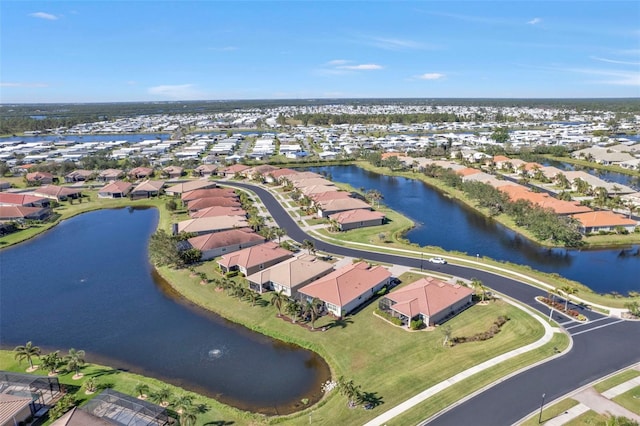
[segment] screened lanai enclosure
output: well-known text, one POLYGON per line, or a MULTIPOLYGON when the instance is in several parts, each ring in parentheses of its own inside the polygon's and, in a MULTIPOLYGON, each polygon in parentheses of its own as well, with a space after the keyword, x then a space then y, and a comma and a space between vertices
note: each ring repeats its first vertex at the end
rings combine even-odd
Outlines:
POLYGON ((10 372, 0 371, 0 393, 16 396, 31 398, 32 401, 30 405, 31 413, 33 416, 42 408, 48 405, 59 396, 61 389, 60 384, 57 377, 40 376, 10 372))
POLYGON ((82 406, 81 410, 118 425, 129 426, 161 426, 176 424, 176 420, 169 416, 166 409, 160 406, 108 389, 107 389, 82 406))

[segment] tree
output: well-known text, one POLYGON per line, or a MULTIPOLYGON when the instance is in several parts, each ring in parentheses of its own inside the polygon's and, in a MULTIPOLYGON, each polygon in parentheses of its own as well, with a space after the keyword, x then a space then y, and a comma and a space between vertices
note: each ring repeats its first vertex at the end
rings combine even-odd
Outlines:
POLYGON ((160 229, 151 235, 149 243, 149 255, 152 262, 157 266, 165 266, 163 265, 179 267, 184 265, 184 261, 180 255, 175 238, 169 235, 164 230, 160 229))
POLYGON ((606 205, 608 198, 609 195, 607 190, 603 187, 596 187, 594 190, 594 201, 597 206, 602 207, 606 205))
POLYGON ((60 365, 62 363, 62 359, 59 355, 59 351, 55 351, 43 356, 40 358, 43 366, 48 372, 49 376, 55 374, 57 369, 60 365))
POLYGON ((483 282, 477 278, 472 278, 471 280, 471 284, 474 289, 480 294, 481 298, 481 302, 484 302, 485 297, 486 293, 486 286, 484 286, 483 282))
POLYGON ((635 316, 640 316, 640 302, 636 301, 632 301, 628 302, 624 305, 626 309, 628 309, 631 314, 635 316))
POLYGON ((85 354, 84 350, 75 350, 74 348, 70 348, 67 355, 64 357, 64 361, 66 364, 66 369, 69 371, 73 371, 75 372, 73 377, 77 379, 81 377, 80 371, 81 367, 85 364, 85 354))
POLYGON ((15 353, 14 357, 20 364, 25 358, 29 365, 28 371, 33 371, 37 369, 33 364, 33 357, 40 357, 41 353, 41 349, 37 346, 34 346, 30 340, 25 345, 21 345, 14 348, 15 353))
POLYGON ((568 306, 569 296, 577 293, 578 289, 574 287, 566 285, 561 288, 562 291, 565 295, 565 311, 569 310, 568 309, 568 306))
POLYGON ((139 383, 135 386, 134 391, 138 394, 140 399, 144 399, 147 398, 147 394, 149 391, 149 387, 147 384, 143 383, 139 383))
POLYGON ((63 396, 49 412, 49 419, 56 419, 60 417, 76 405, 76 401, 74 395, 69 393, 63 396))
POLYGON ((585 181, 579 178, 575 178, 573 181, 573 185, 578 193, 583 195, 587 195, 590 191, 591 190, 591 186, 585 181))
POLYGON ((302 247, 303 249, 307 249, 309 254, 310 254, 313 252, 315 252, 315 245, 313 241, 312 240, 304 239, 302 243, 302 247))
POLYGON ((288 299, 284 308, 285 308, 285 312, 289 315, 293 323, 297 321, 299 313, 300 313, 300 306, 298 302, 294 299, 288 299))
POLYGON ((443 342, 443 346, 445 346, 448 344, 452 334, 452 329, 450 325, 447 324, 440 327, 440 330, 443 335, 444 339, 443 342))
POLYGON ((252 229, 257 232, 264 224, 264 218, 256 214, 254 214, 249 217, 247 222, 252 229))
POLYGON ((159 404, 163 406, 168 406, 172 394, 169 388, 165 386, 154 392, 152 392, 149 398, 152 402, 159 404))
POLYGON ((637 421, 630 419, 626 417, 622 416, 609 415, 604 425, 607 426, 638 426, 639 424, 637 421))
POLYGON ((568 189, 572 186, 571 185, 568 179, 565 174, 561 173, 558 173, 554 178, 554 180, 557 186, 562 189, 568 189))
POLYGON ((313 298, 311 301, 307 300, 303 307, 303 313, 305 316, 308 315, 310 319, 312 331, 315 327, 315 322, 320 315, 322 307, 322 301, 317 298, 313 298))
POLYGON ((286 234, 286 230, 282 229, 284 228, 276 227, 278 228, 274 228, 274 237, 277 237, 278 239, 278 243, 279 245, 281 241, 281 237, 284 237, 286 234))
POLYGON ((380 191, 379 191, 375 189, 370 189, 372 190, 367 191, 365 195, 370 200, 376 204, 376 206, 379 206, 379 201, 384 198, 383 197, 383 196, 380 191))
POLYGON ((509 132, 507 127, 499 127, 494 130, 490 137, 495 141, 498 143, 502 143, 503 144, 509 141, 510 137, 509 132))
POLYGON ((284 291, 282 290, 278 291, 280 292, 275 293, 271 296, 271 300, 270 302, 272 306, 275 306, 278 311, 278 317, 280 317, 282 313, 282 309, 283 305, 287 302, 288 298, 288 296, 282 292, 284 291))
POLYGON ((361 399, 361 386, 354 383, 353 380, 347 380, 342 376, 338 379, 337 386, 338 390, 340 394, 348 398, 348 403, 350 407, 355 406, 357 400, 361 399))
POLYGON ((180 414, 189 409, 193 404, 194 396, 187 394, 181 394, 173 400, 172 404, 176 411, 180 414))

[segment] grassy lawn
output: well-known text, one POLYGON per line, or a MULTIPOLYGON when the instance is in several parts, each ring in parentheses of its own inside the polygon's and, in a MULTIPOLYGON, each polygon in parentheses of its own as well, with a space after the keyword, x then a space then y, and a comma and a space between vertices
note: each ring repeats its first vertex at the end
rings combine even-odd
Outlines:
POLYGON ((600 393, 604 392, 614 387, 630 380, 636 377, 640 376, 640 371, 634 369, 630 369, 604 380, 596 384, 594 387, 595 390, 600 393))
MULTIPOLYGON (((190 278, 188 272, 161 268, 160 272, 178 291, 190 300, 231 320, 268 335, 318 352, 329 364, 335 378, 343 375, 361 385, 363 391, 374 393, 384 401, 381 406, 369 411, 348 408, 344 397, 332 393, 317 407, 313 407, 313 424, 356 424, 367 420, 435 384, 487 359, 539 339, 545 333, 537 321, 513 306, 499 301, 469 309, 447 323, 454 329, 454 335, 468 335, 488 329, 491 323, 500 315, 508 315, 511 319, 494 338, 485 342, 474 342, 447 348, 442 347, 442 334, 437 331, 408 332, 390 325, 372 314, 378 303, 372 303, 356 314, 347 318, 325 332, 311 332, 301 327, 290 324, 277 317, 275 308, 255 306, 228 296, 225 292, 215 290, 212 285, 200 285, 198 277, 190 278)), ((287 424, 308 424, 308 412, 286 417, 287 424)), ((213 263, 209 262, 199 266, 197 270, 206 272, 209 278, 216 278, 213 263)), ((452 401, 469 392, 469 386, 460 386, 451 395, 452 401)), ((324 318, 316 322, 316 327, 331 326, 332 320, 324 318)), ((538 351, 536 358, 550 355, 553 349, 538 351)))
MULTIPOLYGON (((542 421, 545 422, 553 419, 564 413, 571 408, 579 404, 579 402, 573 399, 565 399, 549 407, 544 409, 542 413, 542 421)), ((541 423, 538 422, 539 417, 539 413, 529 418, 519 426, 537 426, 541 423)))
POLYGON ((566 423, 562 426, 585 426, 590 425, 599 426, 603 426, 606 424, 607 418, 606 416, 597 413, 597 412, 590 410, 585 413, 566 423))
POLYGON ((625 235, 618 234, 604 235, 593 235, 584 237, 584 239, 590 247, 601 247, 622 246, 630 244, 636 244, 640 243, 640 232, 635 232, 625 235))
POLYGON ((613 401, 633 412, 636 414, 640 415, 640 386, 638 386, 618 396, 613 398, 613 401))

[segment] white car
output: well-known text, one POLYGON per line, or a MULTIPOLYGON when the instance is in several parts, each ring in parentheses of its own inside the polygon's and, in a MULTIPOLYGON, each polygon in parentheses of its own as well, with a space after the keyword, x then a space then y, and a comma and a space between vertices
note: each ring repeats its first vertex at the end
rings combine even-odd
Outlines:
POLYGON ((447 262, 446 260, 440 257, 433 257, 427 260, 429 261, 429 262, 437 264, 446 264, 447 262))

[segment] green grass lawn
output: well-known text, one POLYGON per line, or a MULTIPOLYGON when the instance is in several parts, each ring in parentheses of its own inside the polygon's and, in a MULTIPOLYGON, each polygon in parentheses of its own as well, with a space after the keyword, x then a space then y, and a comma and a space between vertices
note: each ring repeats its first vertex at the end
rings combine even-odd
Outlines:
POLYGON ((630 369, 617 374, 594 385, 595 390, 600 393, 604 392, 616 386, 626 382, 636 377, 640 376, 640 371, 634 369, 630 369))
MULTIPOLYGON (((543 409, 541 418, 543 423, 547 421, 551 420, 561 415, 571 408, 579 404, 579 402, 573 399, 568 398, 561 401, 547 408, 543 409)), ((539 417, 539 413, 537 413, 518 426, 537 426, 541 423, 538 422, 539 417)))
POLYGON ((636 414, 640 415, 640 385, 635 387, 626 392, 613 398, 613 401, 633 412, 636 414))
POLYGON ((607 417, 596 412, 591 410, 567 422, 562 426, 587 426, 591 425, 598 426, 605 426, 607 419, 607 417))
MULTIPOLYGON (((511 319, 497 336, 486 342, 469 343, 449 348, 442 347, 442 334, 437 331, 408 332, 390 325, 373 315, 377 303, 372 303, 355 315, 349 317, 342 323, 344 327, 333 327, 324 332, 312 332, 277 318, 275 307, 251 307, 246 301, 240 301, 214 289, 212 285, 200 285, 197 277, 190 277, 188 272, 161 268, 160 272, 176 289, 190 300, 231 320, 268 335, 318 352, 329 364, 335 378, 343 375, 361 385, 363 391, 376 393, 385 403, 371 411, 348 409, 344 396, 330 395, 321 407, 314 408, 313 424, 357 424, 373 417, 419 392, 465 369, 497 355, 539 339, 544 333, 538 322, 525 313, 504 302, 494 302, 486 306, 473 307, 448 322, 454 330, 454 335, 471 334, 488 329, 493 321, 500 315, 508 315, 511 319)), ((306 424, 308 412, 287 417, 287 424, 306 424)), ((197 267, 211 278, 216 276, 212 263, 206 263, 197 267)), ((451 397, 458 398, 469 391, 466 386, 455 390, 451 397)), ((326 317, 316 322, 316 327, 330 326, 332 321, 326 317)), ((540 351, 540 355, 548 356, 551 352, 540 351)))

